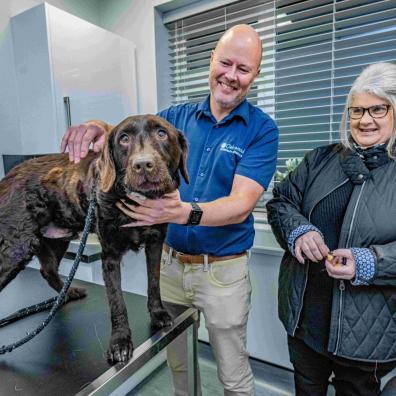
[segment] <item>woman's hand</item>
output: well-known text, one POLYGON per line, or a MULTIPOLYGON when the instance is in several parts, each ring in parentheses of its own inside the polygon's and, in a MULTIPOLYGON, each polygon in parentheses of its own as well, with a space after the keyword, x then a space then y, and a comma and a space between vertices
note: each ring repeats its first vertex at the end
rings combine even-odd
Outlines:
POLYGON ((300 263, 303 264, 305 257, 314 262, 322 260, 329 253, 329 249, 325 243, 322 237, 319 232, 313 231, 309 231, 296 239, 294 250, 295 256, 300 263))
POLYGON ((171 193, 166 194, 161 198, 154 200, 136 197, 133 193, 127 197, 139 204, 139 205, 128 204, 125 200, 118 202, 116 205, 122 212, 135 221, 122 226, 123 227, 130 227, 149 226, 155 224, 169 223, 186 224, 191 210, 190 204, 181 201, 179 191, 177 190, 171 193))
POLYGON ((333 278, 338 279, 343 279, 350 280, 355 278, 356 274, 356 263, 352 253, 351 249, 337 249, 332 252, 333 259, 330 261, 326 258, 325 264, 328 275, 333 278))

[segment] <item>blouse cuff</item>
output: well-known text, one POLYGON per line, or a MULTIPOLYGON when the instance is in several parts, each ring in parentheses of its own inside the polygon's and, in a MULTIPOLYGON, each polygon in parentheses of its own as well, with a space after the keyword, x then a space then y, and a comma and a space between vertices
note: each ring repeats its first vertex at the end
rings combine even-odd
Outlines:
POLYGON ((352 254, 354 258, 356 266, 356 274, 355 279, 350 283, 355 286, 364 285, 369 285, 374 277, 375 271, 376 262, 376 258, 374 253, 371 249, 367 248, 351 248, 352 254))
POLYGON ((309 225, 303 225, 299 226, 290 233, 288 239, 288 247, 293 256, 295 255, 294 251, 295 245, 295 241, 301 236, 306 233, 310 231, 315 231, 319 233, 322 237, 324 239, 323 235, 319 229, 313 225, 311 224, 307 224, 309 225))

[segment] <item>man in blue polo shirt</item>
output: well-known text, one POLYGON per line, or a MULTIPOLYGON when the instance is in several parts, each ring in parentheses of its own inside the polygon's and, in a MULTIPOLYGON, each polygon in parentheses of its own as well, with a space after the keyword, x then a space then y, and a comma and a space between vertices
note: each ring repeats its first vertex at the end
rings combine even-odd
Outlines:
MULTIPOLYGON (((191 184, 182 182, 178 190, 157 200, 132 198, 141 206, 118 206, 134 220, 130 227, 170 222, 161 265, 161 296, 169 311, 175 316, 180 312, 180 306, 194 306, 203 313, 211 344, 217 362, 219 378, 223 385, 225 395, 254 395, 254 383, 246 349, 247 318, 250 307, 251 287, 248 272, 248 250, 253 246, 254 232, 252 211, 261 195, 268 186, 275 169, 278 140, 278 130, 271 118, 259 109, 246 101, 247 94, 253 82, 259 73, 262 53, 260 39, 255 30, 246 25, 238 25, 228 30, 221 38, 211 56, 209 80, 210 94, 203 103, 173 106, 158 113, 186 134, 190 149, 187 165, 191 184)), ((94 148, 98 150, 102 145, 104 130, 98 123, 91 123, 68 129, 62 143, 62 152, 68 145, 70 159, 78 162, 81 157, 86 155, 90 142, 94 141, 94 148), (84 142, 76 145, 75 141, 84 142)), ((187 395, 187 371, 185 341, 180 336, 168 349, 168 362, 172 371, 176 395, 187 395)))

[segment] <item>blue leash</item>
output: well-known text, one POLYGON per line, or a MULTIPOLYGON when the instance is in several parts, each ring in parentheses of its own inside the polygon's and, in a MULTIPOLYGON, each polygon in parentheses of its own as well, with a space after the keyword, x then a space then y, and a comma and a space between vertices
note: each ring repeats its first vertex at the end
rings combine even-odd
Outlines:
POLYGON ((42 311, 48 308, 52 307, 46 319, 32 332, 27 332, 25 337, 12 344, 4 345, 0 348, 0 355, 10 352, 26 343, 32 339, 42 331, 47 326, 63 303, 67 292, 73 279, 81 259, 86 243, 93 217, 95 212, 96 202, 94 195, 94 188, 93 188, 86 218, 80 244, 72 267, 68 276, 59 295, 41 303, 24 308, 9 316, 1 320, 0 321, 0 327, 4 326, 17 320, 22 317, 38 312, 42 311))

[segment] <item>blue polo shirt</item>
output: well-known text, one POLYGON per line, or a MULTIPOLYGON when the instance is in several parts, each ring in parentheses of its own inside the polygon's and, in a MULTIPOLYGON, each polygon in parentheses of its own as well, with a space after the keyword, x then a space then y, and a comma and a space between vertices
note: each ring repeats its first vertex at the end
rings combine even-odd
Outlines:
MULTIPOLYGON (((235 174, 245 176, 255 181, 267 189, 275 169, 276 165, 278 142, 278 128, 272 119, 260 109, 252 105, 245 100, 221 121, 217 122, 210 110, 209 97, 203 103, 184 104, 171 107, 162 111, 158 114, 184 133, 189 143, 189 153, 187 161, 187 167, 190 178, 190 184, 186 184, 183 179, 179 188, 182 201, 189 202, 194 201, 198 203, 212 201, 230 194, 235 174)), ((251 213, 246 220, 239 224, 212 227, 169 224, 166 243, 178 251, 191 254, 207 254, 222 256, 239 253, 251 248, 253 244, 254 234, 254 220, 251 213)))

